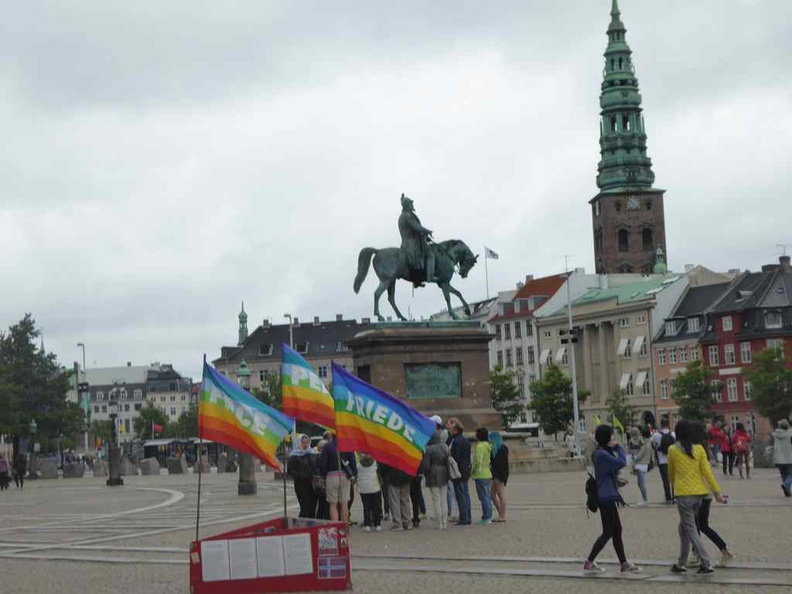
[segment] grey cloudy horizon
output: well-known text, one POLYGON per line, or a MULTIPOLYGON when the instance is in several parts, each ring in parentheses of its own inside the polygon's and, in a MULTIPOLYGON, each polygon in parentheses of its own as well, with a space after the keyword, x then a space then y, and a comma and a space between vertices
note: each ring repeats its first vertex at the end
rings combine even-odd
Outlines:
MULTIPOLYGON (((88 367, 167 362, 197 379, 202 355, 218 357, 221 345, 235 345, 239 304, 244 299, 251 330, 266 317, 279 324, 287 312, 302 319, 372 316, 373 273, 356 296, 351 289, 360 248, 398 245, 399 194, 413 197, 418 215, 438 240, 460 237, 482 256, 468 278, 453 283, 472 302, 485 297, 483 245, 501 254, 489 264, 489 293, 512 288, 527 274, 540 276, 562 272, 566 253, 574 266, 594 271, 590 211, 599 156, 599 95, 611 0, 355 3, 347 1, 173 2, 154 8, 145 3, 7 2, 0 40, 0 123, 5 134, 0 160, 1 329, 32 313, 43 331, 46 345, 67 366, 82 357, 76 342, 86 343, 88 367)), ((792 243, 789 231, 792 139, 792 4, 783 0, 667 0, 661 3, 619 0, 641 90, 656 186, 667 190, 665 216, 671 269, 697 263, 715 270, 753 269, 777 260, 777 243, 792 243)), ((439 290, 398 283, 396 300, 417 319, 445 308, 439 290)), ((393 315, 383 298, 383 315, 393 315)))

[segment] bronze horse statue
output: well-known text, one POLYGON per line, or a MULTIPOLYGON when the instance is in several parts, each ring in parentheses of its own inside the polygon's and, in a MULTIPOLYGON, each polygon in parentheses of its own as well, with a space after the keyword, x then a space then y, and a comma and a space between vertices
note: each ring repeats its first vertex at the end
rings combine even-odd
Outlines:
MULTIPOLYGON (((373 268, 380 282, 374 294, 374 314, 379 321, 385 321, 379 311, 379 300, 383 292, 387 289, 389 302, 400 320, 407 321, 396 306, 395 299, 395 284, 397 279, 410 281, 416 286, 422 286, 426 281, 424 269, 409 269, 405 253, 399 248, 394 247, 379 249, 368 247, 360 250, 357 275, 354 281, 354 290, 357 295, 367 275, 373 256, 373 268)), ((455 272, 455 267, 459 265, 459 273, 462 278, 466 278, 470 270, 476 263, 478 258, 463 241, 454 239, 432 244, 436 259, 435 270, 436 284, 441 288, 451 317, 457 319, 450 302, 450 293, 461 299, 466 316, 471 316, 470 307, 458 290, 451 286, 450 282, 455 272)))

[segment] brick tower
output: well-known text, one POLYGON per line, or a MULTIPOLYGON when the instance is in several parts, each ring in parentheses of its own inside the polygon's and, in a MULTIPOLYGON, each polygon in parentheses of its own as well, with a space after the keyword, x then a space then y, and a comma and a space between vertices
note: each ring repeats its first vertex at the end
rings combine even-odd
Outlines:
POLYGON ((600 102, 601 109, 600 144, 601 159, 598 165, 597 187, 601 190, 591 201, 596 273, 638 272, 651 273, 654 265, 656 252, 659 247, 667 255, 663 200, 665 191, 652 187, 655 178, 646 149, 646 134, 637 79, 631 57, 632 52, 625 40, 626 29, 620 18, 618 0, 612 0, 611 21, 607 33, 609 41, 605 54, 604 78, 601 89, 600 102))

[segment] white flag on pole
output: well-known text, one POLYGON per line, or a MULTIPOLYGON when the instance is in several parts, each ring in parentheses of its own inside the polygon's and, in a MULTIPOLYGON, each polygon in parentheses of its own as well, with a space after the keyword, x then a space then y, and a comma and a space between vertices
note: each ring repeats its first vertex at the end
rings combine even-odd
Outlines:
POLYGON ((489 259, 493 259, 495 260, 499 259, 499 255, 491 249, 484 245, 485 249, 485 258, 489 259))

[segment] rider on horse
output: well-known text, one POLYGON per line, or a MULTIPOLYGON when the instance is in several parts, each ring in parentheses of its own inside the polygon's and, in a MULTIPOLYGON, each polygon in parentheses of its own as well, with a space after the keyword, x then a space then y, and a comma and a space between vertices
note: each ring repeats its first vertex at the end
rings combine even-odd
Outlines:
POLYGON ((409 270, 411 279, 416 286, 421 285, 425 282, 436 282, 435 267, 435 255, 433 247, 429 240, 433 232, 422 226, 420 220, 415 213, 413 201, 402 193, 401 198, 402 211, 398 220, 398 226, 402 241, 401 249, 405 256, 409 270))

